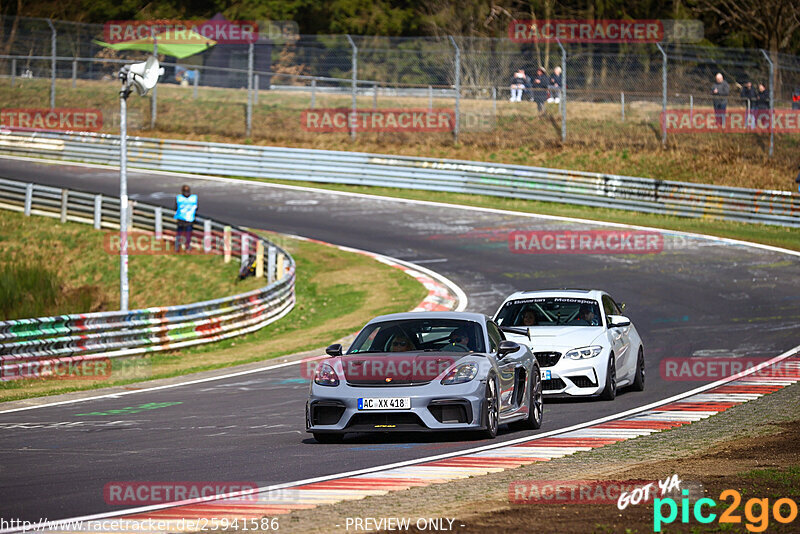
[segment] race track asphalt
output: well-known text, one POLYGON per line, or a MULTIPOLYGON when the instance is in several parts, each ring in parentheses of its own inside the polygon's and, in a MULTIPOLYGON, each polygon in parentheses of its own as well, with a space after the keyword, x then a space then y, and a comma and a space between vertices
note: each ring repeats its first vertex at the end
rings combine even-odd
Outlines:
MULTIPOLYGON (((622 392, 614 402, 546 402, 543 432, 609 415, 692 389, 704 382, 665 379, 660 373, 660 362, 668 357, 772 357, 798 344, 800 337, 800 258, 778 252, 665 233, 663 252, 637 255, 601 254, 523 254, 510 252, 506 234, 515 230, 570 230, 607 227, 552 220, 296 189, 242 181, 226 182, 129 171, 128 187, 132 199, 170 207, 182 183, 189 183, 200 198, 200 214, 236 224, 294 234, 393 256, 436 270, 461 286, 470 298, 468 310, 492 314, 505 296, 515 290, 564 287, 597 287, 628 304, 625 313, 633 320, 646 345, 648 388, 642 393, 622 392)), ((351 438, 341 445, 318 445, 304 430, 304 406, 308 386, 297 365, 281 369, 169 389, 0 415, 0 517, 29 520, 66 518, 120 509, 104 502, 103 486, 114 481, 246 481, 265 486, 469 448, 484 443, 461 436, 395 435, 351 438), (151 403, 165 403, 133 414, 128 409, 151 403)), ((56 165, 0 158, 0 177, 119 196, 118 170, 56 165)), ((505 430, 497 440, 518 438, 527 434, 505 430)))

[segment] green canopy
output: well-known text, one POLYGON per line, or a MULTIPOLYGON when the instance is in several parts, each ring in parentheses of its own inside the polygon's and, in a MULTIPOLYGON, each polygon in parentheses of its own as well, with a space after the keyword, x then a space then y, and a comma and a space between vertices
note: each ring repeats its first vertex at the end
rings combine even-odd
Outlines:
MULTIPOLYGON (((190 29, 187 33, 186 39, 176 42, 163 33, 157 36, 155 40, 158 44, 158 52, 162 54, 182 59, 204 51, 218 43, 214 40, 208 39, 190 29)), ((153 51, 154 41, 152 37, 142 39, 117 43, 108 43, 97 40, 92 41, 95 43, 114 50, 130 50, 153 51)))

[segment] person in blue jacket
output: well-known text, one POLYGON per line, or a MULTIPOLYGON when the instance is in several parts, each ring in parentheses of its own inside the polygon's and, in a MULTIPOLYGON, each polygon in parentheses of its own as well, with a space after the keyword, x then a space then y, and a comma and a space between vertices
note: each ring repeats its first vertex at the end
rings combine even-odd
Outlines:
POLYGON ((177 223, 177 231, 175 241, 175 251, 180 252, 182 243, 186 251, 190 251, 191 247, 193 226, 198 205, 198 198, 196 194, 192 194, 188 185, 182 186, 182 193, 176 196, 175 209, 175 219, 177 223))

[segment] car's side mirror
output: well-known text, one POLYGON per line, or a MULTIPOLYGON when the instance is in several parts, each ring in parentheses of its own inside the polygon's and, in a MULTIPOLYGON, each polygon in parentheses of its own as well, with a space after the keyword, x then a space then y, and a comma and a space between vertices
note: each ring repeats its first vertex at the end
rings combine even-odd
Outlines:
POLYGON ((341 344, 333 344, 326 348, 326 353, 331 356, 335 357, 337 356, 341 356, 343 353, 343 349, 341 344))
POLYGON ((508 340, 504 340, 500 342, 498 349, 498 355, 501 359, 507 355, 507 354, 515 352, 520 349, 520 345, 513 341, 508 340))
POLYGON ((630 319, 624 316, 620 315, 608 315, 609 328, 622 327, 631 325, 630 319))

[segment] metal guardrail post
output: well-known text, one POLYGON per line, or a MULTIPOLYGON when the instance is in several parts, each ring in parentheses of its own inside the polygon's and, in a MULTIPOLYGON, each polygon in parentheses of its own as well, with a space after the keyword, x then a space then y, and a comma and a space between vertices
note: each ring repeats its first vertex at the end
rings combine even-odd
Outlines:
POLYGON ((67 222, 68 207, 69 193, 69 189, 62 189, 61 192, 60 220, 62 224, 67 222))
POLYGON ((258 105, 259 95, 260 82, 258 74, 254 74, 254 105, 258 105))
POLYGON ((77 60, 73 58, 72 65, 72 88, 76 88, 77 68, 77 60))
POLYGON ((230 263, 231 260, 232 244, 231 226, 225 226, 223 232, 223 243, 224 263, 230 263))
POLYGON ((258 240, 256 244, 256 253, 255 274, 256 278, 262 278, 264 275, 264 246, 262 241, 258 240))
POLYGON ((693 95, 689 95, 690 116, 690 121, 693 117, 693 95))
POLYGON ((268 265, 267 269, 268 277, 268 283, 274 282, 276 278, 276 247, 272 246, 268 248, 268 265))
POLYGON ((661 123, 662 135, 662 147, 666 147, 667 137, 666 121, 667 101, 667 65, 668 59, 666 53, 659 43, 655 43, 662 56, 662 111, 660 123, 661 123))
POLYGON ((102 195, 99 194, 94 196, 93 222, 93 226, 95 230, 100 230, 102 225, 102 195))
POLYGON ((492 89, 492 103, 493 115, 496 115, 497 111, 497 88, 493 86, 492 89))
POLYGON ((56 60, 57 38, 57 34, 56 29, 51 20, 48 17, 46 20, 51 30, 51 76, 50 99, 50 107, 51 109, 55 108, 56 88, 56 60))
POLYGON ((431 85, 428 85, 429 107, 428 105, 428 109, 432 111, 433 107, 433 90, 431 85))
POLYGON ((194 69, 195 75, 193 81, 193 98, 195 101, 198 97, 198 84, 200 73, 199 67, 194 69))
POLYGON ((254 46, 252 42, 248 46, 248 56, 247 79, 247 95, 246 118, 246 137, 250 138, 252 130, 252 115, 253 97, 252 93, 253 85, 253 54, 254 46))
POLYGON ((207 254, 211 251, 212 238, 211 225, 211 220, 205 219, 203 225, 203 252, 207 254))
POLYGON ((313 109, 315 108, 316 92, 316 79, 312 79, 311 84, 311 97, 310 108, 313 109))
POLYGON ((457 145, 459 141, 460 119, 460 91, 461 87, 460 76, 461 72, 460 49, 452 36, 448 36, 455 50, 454 70, 455 78, 455 114, 454 137, 454 141, 457 145))
POLYGON ((561 131, 562 143, 566 142, 567 134, 567 73, 566 52, 562 48, 562 80, 560 104, 561 120, 561 131))
POLYGON ((24 216, 31 216, 32 203, 33 191, 34 185, 30 183, 26 187, 25 195, 24 208, 24 216))
POLYGON ((16 73, 17 67, 17 62, 16 58, 13 58, 11 62, 11 87, 15 86, 16 73))
POLYGON ((377 109, 377 103, 378 87, 377 83, 373 83, 373 109, 377 109))
POLYGON ((154 221, 155 235, 155 239, 160 240, 163 238, 163 207, 156 207, 154 211, 154 221))
POLYGON ((624 92, 621 92, 621 121, 625 123, 625 97, 624 92))
POLYGON ((241 265, 243 268, 248 261, 249 257, 249 236, 243 233, 240 238, 241 244, 241 248, 240 252, 241 258, 241 265))
POLYGON ((350 34, 345 34, 352 48, 352 115, 348 121, 350 128, 351 137, 354 141, 356 138, 356 126, 358 118, 357 115, 357 63, 358 49, 350 34))
POLYGON ((120 233, 120 311, 128 311, 128 294, 129 290, 128 279, 128 261, 127 238, 127 208, 128 204, 127 185, 127 113, 126 98, 120 93, 120 196, 119 204, 120 208, 120 217, 119 221, 120 233))
POLYGON ((774 122, 775 118, 774 113, 774 65, 767 52, 763 48, 760 51, 768 63, 769 69, 770 91, 769 89, 770 97, 770 134, 769 157, 773 157, 774 143, 774 122))

